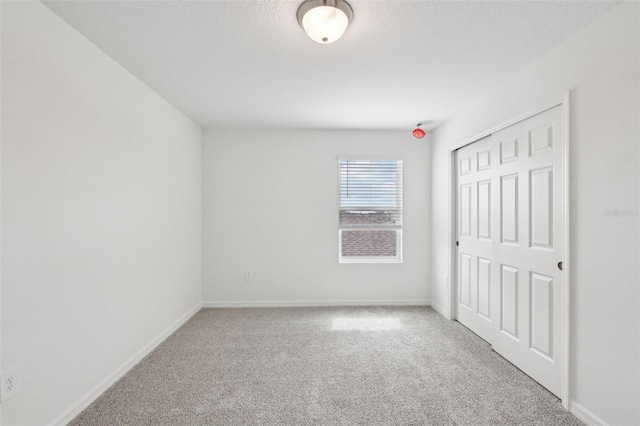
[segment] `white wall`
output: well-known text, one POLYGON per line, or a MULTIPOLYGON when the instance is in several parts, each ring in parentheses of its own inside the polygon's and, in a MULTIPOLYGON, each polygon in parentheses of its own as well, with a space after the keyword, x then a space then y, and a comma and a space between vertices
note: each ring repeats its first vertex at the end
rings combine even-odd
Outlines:
MULTIPOLYGON (((2 294, 2 244, 0 243, 0 370, 2 365, 2 294)), ((2 199, 2 153, 2 149, 1 120, 0 122, 0 200, 2 199)), ((0 201, 0 241, 2 237, 2 204, 0 201)), ((0 426, 2 423, 2 416, 1 403, 0 406, 0 426)), ((2 85, 0 81, 0 99, 2 99, 2 85)), ((0 117, 2 117, 2 103, 0 100, 0 117)), ((0 5, 0 24, 2 19, 2 8, 0 5)), ((2 31, 0 31, 0 46, 2 46, 2 31)), ((0 67, 1 65, 1 56, 0 58, 0 67)), ((0 76, 2 72, 0 68, 0 76)))
POLYGON ((444 288, 443 277, 448 271, 448 228, 450 212, 448 206, 449 147, 518 115, 571 89, 571 244, 572 248, 571 265, 571 400, 611 425, 640 424, 638 405, 640 401, 638 364, 640 335, 639 300, 639 217, 605 217, 605 210, 638 210, 639 190, 639 31, 639 4, 632 2, 621 5, 479 99, 475 100, 435 132, 433 151, 432 253, 431 298, 448 307, 448 291, 444 288))
POLYGON ((36 2, 16 3, 2 2, 2 307, 2 370, 20 364, 23 375, 23 392, 2 404, 2 425, 30 425, 50 423, 201 301, 201 129, 145 86, 41 4, 36 2))
POLYGON ((264 304, 388 302, 424 303, 428 297, 429 228, 430 146, 428 141, 414 139, 409 132, 206 130, 203 143, 203 295, 205 303, 223 304, 264 304), (390 156, 404 159, 404 264, 338 264, 338 173, 337 159, 338 155, 390 156), (246 268, 255 275, 250 283, 243 279, 246 268))

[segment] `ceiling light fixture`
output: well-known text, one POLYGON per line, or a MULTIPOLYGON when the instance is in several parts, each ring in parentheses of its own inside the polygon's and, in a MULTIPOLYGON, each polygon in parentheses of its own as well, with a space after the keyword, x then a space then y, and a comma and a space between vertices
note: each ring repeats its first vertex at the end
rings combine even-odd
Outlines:
POLYGON ((353 19, 354 15, 351 7, 345 0, 306 0, 300 6, 297 11, 297 18, 300 25, 311 39, 321 44, 328 44, 336 41, 342 36, 353 19))
POLYGON ((424 130, 419 127, 425 123, 418 123, 416 129, 413 130, 413 136, 418 139, 419 139, 423 138, 426 134, 424 130))

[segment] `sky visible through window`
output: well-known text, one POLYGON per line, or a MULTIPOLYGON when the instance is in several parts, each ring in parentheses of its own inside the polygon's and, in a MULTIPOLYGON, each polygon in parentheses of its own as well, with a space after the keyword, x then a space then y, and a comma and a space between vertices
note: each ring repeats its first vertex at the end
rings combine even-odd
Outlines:
POLYGON ((351 160, 340 160, 340 208, 398 208, 398 165, 396 161, 351 160))

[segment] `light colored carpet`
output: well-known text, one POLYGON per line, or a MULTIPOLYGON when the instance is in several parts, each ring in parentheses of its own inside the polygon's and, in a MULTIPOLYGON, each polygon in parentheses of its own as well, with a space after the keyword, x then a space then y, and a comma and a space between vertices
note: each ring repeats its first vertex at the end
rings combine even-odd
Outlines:
POLYGON ((456 322, 446 320, 432 309, 424 307, 333 307, 321 308, 203 309, 77 417, 71 425, 418 425, 435 424, 512 425, 516 424, 577 425, 582 424, 562 408, 558 399, 490 349, 485 342, 456 322))

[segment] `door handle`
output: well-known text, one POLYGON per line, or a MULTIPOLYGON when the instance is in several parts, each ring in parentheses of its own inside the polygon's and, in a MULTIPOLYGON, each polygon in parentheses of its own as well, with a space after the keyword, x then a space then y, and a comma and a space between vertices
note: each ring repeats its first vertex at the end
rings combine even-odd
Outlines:
POLYGON ((558 269, 562 271, 563 269, 563 263, 561 260, 557 265, 558 269))

